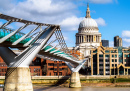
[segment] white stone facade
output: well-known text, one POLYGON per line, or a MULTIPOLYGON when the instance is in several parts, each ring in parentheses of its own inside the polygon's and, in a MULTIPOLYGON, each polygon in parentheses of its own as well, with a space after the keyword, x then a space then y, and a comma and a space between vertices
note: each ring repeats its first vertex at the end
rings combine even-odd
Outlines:
POLYGON ((97 24, 95 20, 91 18, 90 14, 89 5, 88 5, 86 13, 86 17, 80 22, 79 26, 78 33, 76 33, 76 46, 79 46, 79 48, 78 48, 80 52, 84 54, 84 57, 86 57, 90 55, 91 54, 90 51, 92 48, 97 48, 95 47, 100 46, 101 38, 101 33, 99 33, 98 25, 97 24))

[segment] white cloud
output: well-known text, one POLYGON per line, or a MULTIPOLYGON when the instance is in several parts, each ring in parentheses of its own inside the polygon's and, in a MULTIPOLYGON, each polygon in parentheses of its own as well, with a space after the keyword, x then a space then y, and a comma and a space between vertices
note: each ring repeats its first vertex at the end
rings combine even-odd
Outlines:
POLYGON ((129 30, 125 30, 123 31, 122 32, 122 41, 123 39, 122 43, 123 41, 123 46, 126 47, 130 46, 130 31, 129 30))
POLYGON ((92 3, 101 4, 111 3, 115 0, 88 0, 92 3))
POLYGON ((129 30, 126 30, 122 31, 122 37, 130 37, 130 31, 129 30))
POLYGON ((62 27, 66 30, 78 30, 79 23, 83 20, 83 17, 77 18, 79 17, 73 16, 71 17, 67 17, 69 18, 63 19, 64 20, 60 23, 61 27, 62 27))
POLYGON ((109 42, 109 47, 114 47, 114 42, 112 41, 109 42))
POLYGON ((124 38, 123 41, 128 42, 130 43, 130 39, 124 38))
POLYGON ((76 23, 75 22, 78 22, 79 24, 79 19, 77 17, 73 17, 76 15, 72 12, 75 11, 76 7, 76 6, 72 1, 68 1, 68 2, 64 0, 65 1, 61 0, 55 0, 55 2, 52 0, 32 0, 20 1, 16 3, 11 3, 10 0, 5 0, 4 2, 0 2, 0 11, 2 11, 2 13, 12 16, 25 19, 27 20, 39 22, 46 23, 56 24, 60 24, 64 27, 66 27, 66 29, 72 30, 76 29, 77 30, 75 27, 78 24, 76 23), (9 4, 10 2, 9 8, 6 7, 8 2, 9 4), (69 24, 65 23, 68 21, 69 21, 69 24), (71 21, 67 20, 69 19, 73 20, 71 21), (73 24, 77 24, 75 25, 73 24), (74 20, 74 23, 73 22, 74 20))
POLYGON ((98 26, 106 26, 105 20, 102 18, 95 19, 96 23, 97 21, 98 26))
MULTIPOLYGON (((20 1, 16 3, 11 3, 12 0, 6 0, 3 2, 1 2, 2 6, 0 6, 0 11, 2 11, 2 13, 16 17, 21 18, 28 20, 39 22, 55 24, 60 24, 62 29, 67 30, 73 31, 74 30, 78 30, 79 24, 83 17, 76 17, 74 12, 72 12, 76 10, 76 5, 72 2, 73 0, 55 0, 55 2, 52 0, 28 0, 20 1), (6 6, 7 2, 11 4, 8 7, 8 9, 6 6)), ((100 18, 94 20, 98 21, 97 22, 99 26, 104 26, 106 25, 104 19, 100 18)))

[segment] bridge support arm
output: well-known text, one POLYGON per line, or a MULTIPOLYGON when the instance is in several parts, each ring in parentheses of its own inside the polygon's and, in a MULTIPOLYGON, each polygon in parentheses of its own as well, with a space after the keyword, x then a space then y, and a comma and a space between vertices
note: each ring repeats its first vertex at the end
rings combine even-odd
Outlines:
MULTIPOLYGON (((71 66, 72 72, 72 74, 71 75, 69 87, 74 88, 81 87, 80 79, 79 72, 78 72, 86 61, 87 60, 85 60, 81 62, 77 67, 72 69, 72 68, 71 66)), ((68 66, 69 66, 69 65, 68 64, 68 66)))
POLYGON ((22 52, 18 57, 15 58, 18 60, 14 65, 13 63, 12 67, 29 67, 29 65, 36 55, 46 43, 50 38, 55 30, 56 30, 57 27, 50 27, 50 28, 46 30, 43 34, 41 34, 35 43, 31 46, 24 50, 26 51, 22 52))
POLYGON ((0 47, 0 56, 2 57, 4 61, 7 65, 8 66, 9 66, 15 62, 16 60, 15 59, 16 55, 13 51, 6 47, 0 47))

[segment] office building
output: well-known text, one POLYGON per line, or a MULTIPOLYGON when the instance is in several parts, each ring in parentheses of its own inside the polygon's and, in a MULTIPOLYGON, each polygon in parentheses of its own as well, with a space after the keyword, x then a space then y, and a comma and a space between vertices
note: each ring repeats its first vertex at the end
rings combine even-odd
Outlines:
POLYGON ((101 40, 103 48, 104 47, 109 47, 109 40, 101 40))
POLYGON ((114 47, 121 47, 122 45, 122 38, 118 37, 120 36, 115 36, 114 39, 114 47))

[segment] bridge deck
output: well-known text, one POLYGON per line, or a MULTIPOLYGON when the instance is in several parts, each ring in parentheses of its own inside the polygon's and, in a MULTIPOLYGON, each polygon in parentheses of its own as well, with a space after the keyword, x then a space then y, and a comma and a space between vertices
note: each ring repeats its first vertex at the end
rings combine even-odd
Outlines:
MULTIPOLYGON (((0 43, 0 47, 1 46, 7 47, 16 48, 24 49, 29 46, 22 46, 25 44, 29 41, 30 41, 32 37, 28 38, 27 38, 23 40, 19 43, 17 45, 13 45, 11 44, 20 38, 25 35, 24 33, 20 32, 17 33, 5 41, 6 42, 0 43)), ((52 48, 52 46, 46 46, 44 49, 39 52, 39 54, 43 55, 46 56, 44 55, 51 57, 57 57, 58 59, 62 59, 63 61, 63 58, 59 56, 55 55, 52 55, 55 53, 64 55, 64 56, 73 58, 73 56, 67 54, 61 51, 56 49, 57 48, 52 48), (48 49, 52 49, 47 52, 44 51, 47 51, 48 49), (52 54, 53 53, 49 53, 53 51, 56 51, 52 54)), ((0 29, 0 39, 6 36, 15 30, 9 28, 5 27, 6 28, 0 29)), ((76 65, 80 64, 78 63, 80 62, 75 62, 74 60, 73 62, 69 61, 72 63, 76 65)), ((67 61, 66 58, 65 60, 67 61)))

